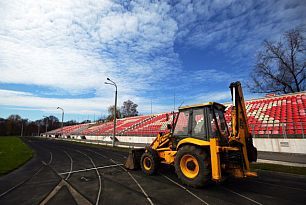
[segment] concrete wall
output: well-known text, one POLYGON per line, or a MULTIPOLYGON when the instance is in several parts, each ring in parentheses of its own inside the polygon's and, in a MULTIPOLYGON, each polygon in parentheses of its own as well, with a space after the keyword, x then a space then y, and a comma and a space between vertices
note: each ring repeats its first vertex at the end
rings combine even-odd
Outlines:
MULTIPOLYGON (((295 153, 306 154, 306 139, 277 139, 257 138, 253 138, 253 142, 255 147, 260 151, 274 152, 295 153)), ((147 137, 127 136, 117 136, 118 141, 121 142, 136 144, 138 143, 141 144, 149 144, 156 138, 154 137, 147 137)), ((111 142, 113 137, 109 136, 84 136, 89 140, 94 140, 94 141, 98 140, 102 142, 111 142)), ((71 138, 77 139, 81 139, 81 137, 79 136, 71 136, 71 138)))
MULTIPOLYGON (((116 136, 116 137, 119 142, 132 143, 139 143, 144 144, 142 143, 149 144, 156 138, 154 137, 147 137, 129 136, 116 136)), ((103 142, 111 142, 112 140, 112 136, 86 136, 85 135, 86 139, 93 140, 99 140, 103 142)), ((77 138, 77 139, 81 139, 80 138, 79 136, 75 138, 77 138)))
POLYGON ((269 139, 257 138, 253 138, 253 142, 258 151, 278 152, 293 153, 295 153, 306 154, 306 139, 269 139))

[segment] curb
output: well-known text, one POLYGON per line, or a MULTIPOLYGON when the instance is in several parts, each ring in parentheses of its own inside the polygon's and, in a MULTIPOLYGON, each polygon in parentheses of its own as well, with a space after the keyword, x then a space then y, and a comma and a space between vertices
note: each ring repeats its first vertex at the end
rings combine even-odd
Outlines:
POLYGON ((281 165, 289 166, 298 167, 306 167, 306 164, 298 163, 288 162, 280 161, 270 160, 262 159, 258 159, 257 162, 260 163, 274 164, 281 165))

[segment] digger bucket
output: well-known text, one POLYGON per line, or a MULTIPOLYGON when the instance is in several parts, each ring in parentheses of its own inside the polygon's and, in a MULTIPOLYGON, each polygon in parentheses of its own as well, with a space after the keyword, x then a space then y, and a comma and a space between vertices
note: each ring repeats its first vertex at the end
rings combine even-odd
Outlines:
POLYGON ((128 169, 135 170, 135 169, 139 169, 140 167, 140 162, 142 154, 146 151, 145 150, 144 148, 140 149, 131 149, 129 152, 129 154, 125 163, 125 167, 128 169))

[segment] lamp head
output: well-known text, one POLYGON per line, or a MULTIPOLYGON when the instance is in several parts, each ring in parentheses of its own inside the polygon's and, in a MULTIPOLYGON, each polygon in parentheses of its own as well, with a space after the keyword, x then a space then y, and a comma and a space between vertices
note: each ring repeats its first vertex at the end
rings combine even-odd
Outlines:
POLYGON ((106 79, 110 81, 110 78, 108 78, 106 79))

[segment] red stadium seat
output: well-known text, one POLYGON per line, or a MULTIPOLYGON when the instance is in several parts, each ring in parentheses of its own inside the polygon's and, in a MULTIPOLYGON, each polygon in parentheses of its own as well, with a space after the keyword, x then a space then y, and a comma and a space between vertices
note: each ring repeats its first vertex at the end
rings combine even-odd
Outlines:
MULTIPOLYGON (((284 132, 289 135, 297 134, 300 135, 306 132, 306 93, 297 93, 288 95, 268 97, 267 98, 245 101, 246 104, 249 128, 251 132, 257 135, 265 135, 269 134, 282 135, 284 132)), ((167 125, 172 123, 173 115, 172 113, 161 113, 163 114, 139 116, 121 119, 117 120, 116 134, 124 136, 154 136, 161 132, 168 132, 167 125)), ((63 132, 66 135, 72 134, 87 135, 103 135, 105 136, 112 135, 113 129, 113 122, 106 123, 86 124, 68 126, 63 127, 63 132)), ((231 104, 228 104, 226 109, 225 118, 228 125, 230 124, 231 116, 231 104)), ((60 128, 47 133, 58 134, 62 132, 60 128)))

